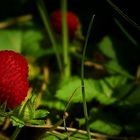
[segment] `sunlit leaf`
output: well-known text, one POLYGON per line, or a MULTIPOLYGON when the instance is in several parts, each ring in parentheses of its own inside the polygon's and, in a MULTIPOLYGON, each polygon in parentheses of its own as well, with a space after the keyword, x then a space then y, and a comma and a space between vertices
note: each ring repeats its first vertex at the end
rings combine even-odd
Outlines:
POLYGON ((34 119, 38 119, 46 117, 49 113, 47 110, 43 109, 37 109, 39 110, 35 110, 35 115, 34 119))
POLYGON ((26 122, 34 118, 35 116, 35 109, 33 103, 32 105, 30 98, 25 104, 24 106, 19 106, 19 109, 18 107, 16 111, 15 109, 15 113, 13 114, 15 114, 24 121, 26 122))
MULTIPOLYGON (((77 77, 73 77, 63 82, 59 89, 57 91, 56 97, 60 99, 68 102, 72 96, 72 102, 82 102, 82 97, 81 86, 81 82, 80 78, 77 77)), ((86 99, 87 101, 91 101, 92 100, 94 96, 92 95, 94 95, 93 92, 94 92, 93 89, 93 84, 92 80, 89 79, 85 79, 85 83, 86 99)))
POLYGON ((39 31, 34 29, 33 31, 33 29, 29 29, 29 30, 23 32, 22 49, 22 53, 26 55, 33 56, 38 56, 43 50, 41 48, 41 44, 40 44, 43 38, 43 34, 39 31))
POLYGON ((89 139, 88 138, 87 134, 77 133, 79 132, 72 132, 74 133, 70 132, 72 133, 69 132, 70 138, 72 140, 80 140, 78 139, 83 140, 89 139))
POLYGON ((21 52, 22 40, 22 32, 19 30, 0 30, 0 50, 15 50, 13 51, 21 52))
POLYGON ((57 137, 52 135, 47 136, 40 139, 42 140, 61 140, 57 137))
POLYGON ((45 120, 38 120, 32 119, 34 120, 30 120, 26 123, 29 123, 35 125, 45 125, 46 124, 45 120))
POLYGON ((65 107, 66 107, 66 103, 64 103, 64 102, 57 99, 58 100, 54 99, 52 100, 46 100, 42 101, 42 105, 46 105, 45 106, 47 105, 49 108, 54 109, 54 108, 60 110, 64 111, 65 107))
MULTIPOLYGON (((105 104, 110 104, 117 100, 113 96, 114 90, 118 88, 126 82, 127 78, 122 76, 110 76, 112 77, 108 77, 98 80, 87 79, 83 80, 85 81, 86 101, 88 102, 94 99, 98 100, 100 103, 105 104)), ((59 88, 57 92, 56 97, 60 99, 68 102, 71 97, 72 97, 71 102, 82 102, 81 84, 80 78, 76 77, 74 77, 70 79, 69 80, 64 82, 60 88, 59 88)))

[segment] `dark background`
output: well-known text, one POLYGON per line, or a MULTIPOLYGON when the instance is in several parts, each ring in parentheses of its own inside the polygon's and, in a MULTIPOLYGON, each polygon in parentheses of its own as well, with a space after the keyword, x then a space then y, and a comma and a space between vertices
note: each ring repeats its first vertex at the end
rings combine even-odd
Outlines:
MULTIPOLYGON (((68 3, 68 9, 76 13, 79 17, 82 23, 83 27, 83 33, 86 34, 86 31, 89 24, 90 19, 93 14, 95 14, 94 27, 93 37, 96 38, 100 37, 109 32, 110 34, 110 32, 114 34, 117 32, 118 34, 118 30, 116 26, 113 19, 115 17, 117 17, 134 38, 135 37, 139 42, 139 36, 140 34, 138 30, 129 23, 117 12, 108 4, 106 0, 85 0, 87 1, 81 0, 69 0, 68 3)), ((35 0, 9 0, 5 0, 0 2, 0 20, 2 20, 6 19, 10 17, 18 16, 24 14, 33 14, 35 19, 36 21, 37 19, 39 23, 40 22, 38 12, 35 4, 35 0)), ((139 14, 140 10, 138 2, 138 0, 128 1, 130 0, 112 0, 112 2, 118 6, 125 14, 133 20, 139 25, 140 25, 139 14)), ((48 12, 50 13, 55 10, 60 8, 60 0, 48 0, 46 1, 45 1, 48 12)))
MULTIPOLYGON (((125 47, 121 50, 125 57, 125 63, 129 63, 129 68, 132 73, 135 73, 138 65, 140 61, 140 54, 139 56, 140 49, 140 45, 136 46, 128 39, 116 24, 114 21, 114 18, 118 19, 118 20, 121 24, 136 41, 140 44, 140 30, 138 30, 135 26, 131 24, 125 19, 115 10, 109 4, 106 0, 85 0, 87 1, 81 0, 69 0, 68 3, 68 10, 73 11, 79 18, 81 22, 82 26, 83 35, 86 36, 86 35, 90 20, 93 14, 95 14, 95 18, 93 24, 93 25, 89 39, 89 43, 93 44, 101 40, 103 36, 109 34, 118 39, 118 43, 120 41, 127 42, 129 46, 130 47, 125 47)), ((36 6, 35 0, 5 0, 0 2, 0 21, 6 20, 9 18, 27 14, 32 14, 36 23, 43 27, 42 19, 41 19, 36 6)), ((138 0, 128 1, 130 0, 112 0, 113 3, 117 6, 130 18, 139 25, 140 25, 140 17, 139 19, 140 8, 138 2, 138 0)), ((44 0, 46 7, 48 11, 49 15, 55 10, 60 8, 60 0, 44 0)))

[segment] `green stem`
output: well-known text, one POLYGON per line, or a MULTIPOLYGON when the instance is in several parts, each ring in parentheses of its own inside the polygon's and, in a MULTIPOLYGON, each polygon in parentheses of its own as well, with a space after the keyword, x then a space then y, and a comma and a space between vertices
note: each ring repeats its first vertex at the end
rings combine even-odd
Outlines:
POLYGON ((116 18, 114 18, 114 20, 118 26, 121 30, 132 43, 136 46, 138 46, 138 43, 137 42, 126 30, 116 18))
POLYGON ((64 70, 64 77, 66 78, 70 76, 71 74, 71 66, 70 61, 69 50, 68 35, 67 20, 67 0, 61 0, 61 4, 62 18, 62 36, 63 50, 63 56, 64 70))
POLYGON ((111 5, 113 9, 117 11, 125 20, 138 30, 140 31, 140 26, 136 23, 124 13, 119 9, 120 8, 116 6, 111 0, 107 0, 107 2, 111 5))
POLYGON ((13 134, 14 135, 12 135, 10 140, 16 140, 17 137, 21 130, 21 128, 17 127, 16 128, 13 134))
POLYGON ((86 98, 85 91, 84 76, 84 63, 86 50, 89 36, 91 29, 94 17, 94 14, 92 18, 91 19, 91 20, 87 33, 85 44, 83 50, 82 60, 81 65, 81 78, 82 92, 83 104, 84 114, 85 118, 86 126, 87 131, 89 140, 91 139, 90 131, 89 124, 88 114, 87 107, 86 98))
MULTIPOLYGON (((18 111, 18 119, 19 117, 22 121, 23 119, 24 116, 23 115, 25 111, 25 106, 27 105, 28 101, 29 100, 25 100, 21 105, 18 111)), ((23 127, 19 127, 17 126, 10 139, 11 140, 16 140, 16 139, 20 132, 22 128, 23 127)))
POLYGON ((51 42, 55 52, 57 61, 58 63, 59 69, 62 75, 62 65, 61 58, 57 49, 57 44, 55 40, 55 38, 53 34, 53 32, 50 25, 49 20, 49 19, 46 8, 45 9, 45 5, 43 1, 44 0, 36 0, 36 4, 38 8, 38 10, 43 21, 46 29, 50 38, 51 42))

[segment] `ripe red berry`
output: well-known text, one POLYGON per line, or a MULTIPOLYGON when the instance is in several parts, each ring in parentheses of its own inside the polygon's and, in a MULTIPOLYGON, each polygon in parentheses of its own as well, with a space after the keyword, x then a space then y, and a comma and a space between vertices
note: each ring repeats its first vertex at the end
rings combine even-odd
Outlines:
POLYGON ((6 102, 7 106, 8 107, 12 109, 18 106, 24 100, 27 95, 28 87, 29 89, 28 78, 28 64, 25 58, 20 54, 16 52, 9 50, 3 50, 5 51, 0 51, 0 102, 1 104, 6 102))
MULTIPOLYGON (((77 16, 73 13, 73 12, 69 11, 67 13, 67 24, 69 36, 70 38, 74 38, 76 31, 77 31, 80 24, 80 23, 77 16)), ((60 34, 62 31, 62 20, 61 11, 59 10, 57 10, 53 12, 51 16, 51 23, 52 27, 55 32, 60 34)))

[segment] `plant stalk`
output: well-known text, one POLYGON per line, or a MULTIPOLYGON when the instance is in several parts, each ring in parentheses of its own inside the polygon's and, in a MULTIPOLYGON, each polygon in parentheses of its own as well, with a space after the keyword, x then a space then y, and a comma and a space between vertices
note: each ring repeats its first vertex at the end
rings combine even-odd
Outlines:
POLYGON ((84 63, 86 50, 89 37, 89 36, 91 29, 94 17, 94 14, 91 19, 87 33, 87 34, 84 47, 83 50, 82 60, 81 65, 81 79, 82 91, 83 105, 85 119, 87 132, 89 140, 91 139, 90 130, 89 125, 89 121, 87 107, 86 98, 85 91, 84 76, 84 63))
POLYGON ((71 73, 71 66, 69 52, 69 47, 68 34, 67 19, 67 0, 61 0, 61 5, 62 21, 62 40, 63 52, 63 56, 64 72, 64 77, 66 78, 70 77, 71 73))
POLYGON ((43 1, 44 0, 36 0, 36 4, 39 12, 42 19, 47 32, 48 32, 48 34, 50 38, 52 44, 52 48, 53 47, 55 52, 58 65, 59 69, 62 75, 62 65, 61 58, 58 51, 57 46, 57 44, 55 38, 53 34, 53 32, 51 28, 50 24, 49 20, 50 22, 49 17, 47 11, 45 7, 45 5, 43 1))
POLYGON ((10 139, 11 140, 16 140, 17 137, 21 130, 21 128, 17 127, 16 128, 10 139))
POLYGON ((115 17, 114 20, 115 22, 121 30, 132 43, 136 46, 138 46, 138 43, 137 42, 127 31, 115 17))

